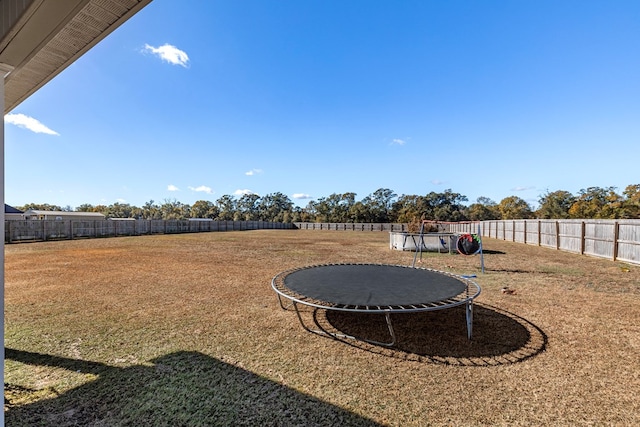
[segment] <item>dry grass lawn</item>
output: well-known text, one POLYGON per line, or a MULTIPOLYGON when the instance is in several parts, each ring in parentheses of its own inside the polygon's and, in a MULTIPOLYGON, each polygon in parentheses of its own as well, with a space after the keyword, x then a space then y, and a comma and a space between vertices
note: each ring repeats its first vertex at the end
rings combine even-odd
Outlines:
MULTIPOLYGON (((420 265, 461 274, 475 274, 483 290, 475 305, 474 340, 466 340, 463 309, 393 316, 399 341, 396 347, 389 349, 354 341, 338 341, 304 331, 293 312, 281 310, 270 284, 271 278, 283 270, 312 264, 348 262, 411 264, 413 253, 390 250, 387 232, 253 231, 131 237, 6 245, 5 286, 5 415, 7 425, 106 426, 133 425, 175 426, 180 425, 390 425, 394 426, 467 425, 640 425, 640 267, 515 243, 484 239, 486 274, 480 274, 479 256, 427 254, 420 265), (512 295, 501 292, 504 285, 515 291, 512 295)), ((321 323, 335 330, 375 338, 384 332, 384 318, 376 315, 351 315, 320 312, 321 323)))

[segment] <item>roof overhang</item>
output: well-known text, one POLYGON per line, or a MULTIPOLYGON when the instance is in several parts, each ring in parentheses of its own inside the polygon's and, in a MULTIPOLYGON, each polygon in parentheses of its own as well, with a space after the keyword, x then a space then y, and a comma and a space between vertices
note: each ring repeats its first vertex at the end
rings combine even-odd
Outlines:
POLYGON ((4 76, 4 115, 9 112, 130 18, 153 0, 0 0, 0 14, 3 18, 0 24, 0 76, 4 76))

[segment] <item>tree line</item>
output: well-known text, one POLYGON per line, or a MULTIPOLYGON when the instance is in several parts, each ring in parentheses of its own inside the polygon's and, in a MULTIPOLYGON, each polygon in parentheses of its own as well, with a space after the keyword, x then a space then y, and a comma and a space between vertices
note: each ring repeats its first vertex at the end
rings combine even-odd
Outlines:
MULTIPOLYGON (((561 190, 546 193, 539 196, 539 207, 535 210, 524 200, 516 196, 509 196, 497 203, 487 197, 479 197, 475 203, 467 204, 467 197, 448 189, 441 193, 431 192, 425 195, 397 195, 391 189, 381 188, 360 200, 356 200, 356 193, 333 194, 309 202, 306 207, 295 206, 288 196, 278 192, 265 195, 246 194, 239 197, 224 195, 215 201, 199 200, 192 205, 184 204, 174 199, 159 204, 151 200, 140 207, 124 203, 115 203, 109 206, 85 204, 76 207, 75 212, 99 212, 110 218, 162 219, 167 220, 195 218, 206 218, 216 220, 292 222, 369 223, 417 223, 424 219, 438 221, 452 221, 518 219, 538 218, 543 219, 613 219, 640 218, 640 184, 628 185, 622 193, 618 194, 615 187, 591 187, 580 190, 577 195, 561 190)), ((53 205, 32 203, 17 208, 25 211, 30 209, 43 210, 74 211, 70 206, 62 207, 53 205)))

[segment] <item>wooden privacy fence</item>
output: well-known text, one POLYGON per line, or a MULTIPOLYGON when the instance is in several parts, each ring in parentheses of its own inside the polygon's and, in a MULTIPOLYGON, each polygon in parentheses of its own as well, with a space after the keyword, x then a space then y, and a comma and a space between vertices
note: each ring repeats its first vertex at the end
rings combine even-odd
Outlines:
POLYGON ((308 230, 324 230, 347 231, 376 231, 399 232, 403 232, 408 231, 408 224, 375 223, 311 223, 303 222, 299 223, 297 222, 293 224, 299 229, 308 230))
POLYGON ((562 220, 537 219, 533 220, 499 220, 450 224, 450 232, 478 233, 479 225, 481 236, 546 247, 576 253, 632 263, 640 265, 640 220, 562 220))
POLYGON ((179 220, 22 220, 18 221, 5 220, 5 243, 30 241, 65 240, 80 238, 88 238, 180 233, 253 230, 264 229, 295 229, 294 225, 290 223, 255 221, 201 221, 179 220))

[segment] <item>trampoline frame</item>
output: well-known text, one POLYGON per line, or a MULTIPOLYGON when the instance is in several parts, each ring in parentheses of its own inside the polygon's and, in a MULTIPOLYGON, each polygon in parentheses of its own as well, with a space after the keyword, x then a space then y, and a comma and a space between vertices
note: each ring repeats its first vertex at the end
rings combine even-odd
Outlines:
POLYGON ((467 338, 472 340, 473 318, 473 301, 481 292, 480 286, 469 278, 474 276, 463 276, 429 268, 398 265, 363 263, 331 263, 305 266, 284 271, 276 275, 271 282, 272 287, 276 293, 281 308, 288 311, 292 306, 302 327, 309 332, 338 339, 343 338, 364 341, 372 344, 390 347, 395 345, 397 341, 390 314, 399 313, 412 313, 441 310, 465 305, 467 338), (396 305, 377 305, 373 306, 340 304, 315 299, 298 293, 286 287, 283 279, 288 275, 297 271, 319 267, 336 266, 349 266, 347 265, 372 266, 383 266, 398 267, 424 270, 455 278, 465 284, 465 289, 455 296, 432 302, 427 303, 396 305), (363 313, 384 314, 390 338, 390 342, 381 342, 339 333, 326 331, 320 324, 317 317, 317 310, 328 310, 363 313), (317 329, 313 329, 304 322, 298 304, 313 308, 313 320, 317 329), (283 299, 289 300, 291 304, 285 305, 283 299))

